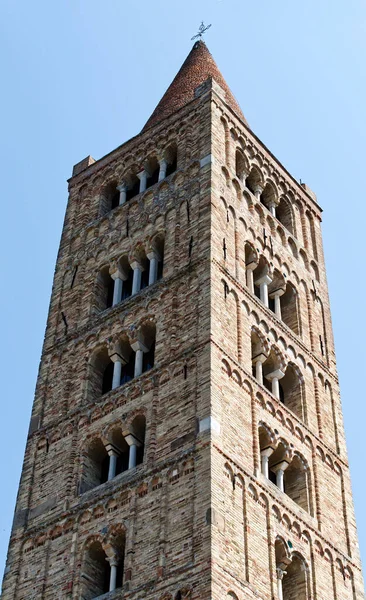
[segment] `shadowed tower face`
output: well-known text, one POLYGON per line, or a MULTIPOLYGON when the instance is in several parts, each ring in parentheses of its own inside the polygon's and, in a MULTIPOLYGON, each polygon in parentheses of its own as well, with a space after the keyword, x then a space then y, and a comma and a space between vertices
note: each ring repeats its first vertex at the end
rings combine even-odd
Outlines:
POLYGON ((248 600, 361 600, 364 595, 338 384, 320 224, 322 215, 314 194, 305 184, 299 185, 252 132, 204 42, 197 42, 140 134, 98 161, 88 157, 75 166, 69 184, 69 200, 56 268, 48 320, 4 580, 2 600, 121 598, 156 600, 248 600))

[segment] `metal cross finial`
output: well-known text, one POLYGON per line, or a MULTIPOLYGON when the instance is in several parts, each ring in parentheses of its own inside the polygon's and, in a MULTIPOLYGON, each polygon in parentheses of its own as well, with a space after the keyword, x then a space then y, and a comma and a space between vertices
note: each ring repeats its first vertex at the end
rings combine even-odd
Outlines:
POLYGON ((207 26, 205 26, 203 21, 202 21, 197 34, 191 38, 192 41, 196 39, 200 39, 201 40, 204 33, 211 27, 211 23, 207 26))

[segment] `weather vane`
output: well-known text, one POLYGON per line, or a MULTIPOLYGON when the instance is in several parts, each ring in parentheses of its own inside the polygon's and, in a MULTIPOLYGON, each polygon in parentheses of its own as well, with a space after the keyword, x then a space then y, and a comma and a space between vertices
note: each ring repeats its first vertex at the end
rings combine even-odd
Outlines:
POLYGON ((190 39, 192 40, 199 39, 201 40, 206 31, 211 27, 211 23, 207 26, 205 26, 203 21, 202 21, 197 34, 190 39))

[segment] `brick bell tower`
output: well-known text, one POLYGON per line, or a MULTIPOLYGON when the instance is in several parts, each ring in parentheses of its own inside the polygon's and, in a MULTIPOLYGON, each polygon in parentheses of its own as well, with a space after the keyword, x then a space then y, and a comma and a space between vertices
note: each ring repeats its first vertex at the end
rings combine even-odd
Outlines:
POLYGON ((293 178, 251 130, 203 41, 198 41, 140 134, 97 161, 89 157, 75 166, 69 184, 69 198, 55 274, 48 321, 6 567, 2 600, 124 598, 134 600, 362 600, 363 585, 340 401, 320 225, 322 215, 313 191, 293 178))

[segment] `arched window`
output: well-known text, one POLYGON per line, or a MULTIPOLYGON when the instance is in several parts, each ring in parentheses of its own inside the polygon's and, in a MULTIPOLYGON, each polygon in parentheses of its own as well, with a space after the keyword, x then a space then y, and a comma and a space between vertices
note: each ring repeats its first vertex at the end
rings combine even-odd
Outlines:
POLYGON ((133 174, 131 174, 126 178, 127 180, 126 201, 128 201, 135 197, 135 196, 139 194, 140 184, 140 182, 137 176, 133 174))
POLYGON ((247 172, 246 162, 243 154, 238 148, 236 151, 235 161, 235 165, 236 175, 240 181, 243 181, 247 172))
POLYGON ((120 198, 120 193, 116 186, 118 185, 115 181, 106 186, 101 195, 100 204, 100 216, 103 216, 118 206, 120 198))
POLYGON ((256 267, 257 263, 257 258, 256 253, 254 249, 250 243, 246 242, 244 250, 245 256, 246 280, 246 284, 250 292, 254 294, 254 281, 253 272, 256 267))
POLYGON ((249 175, 246 180, 246 187, 255 195, 259 198, 262 191, 263 190, 262 177, 261 173, 258 167, 254 166, 251 170, 249 175))
POLYGON ((134 374, 136 378, 143 373, 153 368, 155 359, 155 345, 156 329, 154 323, 148 323, 144 324, 140 329, 137 340, 131 345, 135 351, 135 369, 134 374))
POLYGON ((303 392, 303 385, 300 378, 300 374, 295 366, 290 363, 287 367, 284 376, 280 381, 280 400, 286 406, 303 421, 305 422, 305 416, 303 392))
POLYGON ((99 312, 111 307, 113 303, 114 282, 109 272, 109 266, 104 266, 101 270, 97 278, 95 301, 96 310, 99 312))
MULTIPOLYGON (((131 442, 136 445, 135 458, 135 464, 131 459, 131 468, 143 463, 145 447, 146 419, 143 415, 136 416, 131 425, 131 438, 131 442)), ((133 452, 131 445, 130 448, 130 457, 132 456, 133 452)), ((128 436, 126 438, 128 441, 128 436)))
POLYGON ((309 471, 304 462, 296 455, 292 459, 289 455, 288 450, 280 441, 276 448, 272 442, 267 442, 268 437, 260 434, 261 452, 262 474, 304 510, 312 514, 312 508, 310 482, 310 476, 309 471))
POLYGON ((304 510, 310 513, 311 511, 310 484, 309 486, 309 472, 300 458, 295 456, 286 470, 284 476, 284 485, 285 493, 304 510))
POLYGON ((151 243, 151 249, 147 256, 149 260, 149 269, 148 284, 151 285, 157 281, 162 278, 163 274, 164 258, 164 237, 162 234, 158 234, 151 243))
POLYGON ((278 597, 284 600, 310 600, 311 596, 308 569, 304 559, 298 554, 290 551, 283 540, 277 539, 275 545, 278 597))
POLYGON ((89 444, 84 458, 82 478, 79 493, 83 493, 104 483, 108 480, 109 458, 107 451, 102 441, 98 437, 89 444))
POLYGON ((291 283, 287 282, 285 292, 280 300, 281 310, 281 317, 283 321, 296 335, 300 335, 300 319, 298 301, 298 295, 296 290, 291 283))
POLYGON ((276 209, 276 217, 289 232, 293 235, 295 235, 294 226, 294 219, 293 210, 290 201, 286 198, 282 196, 280 200, 279 204, 276 209))
POLYGON ((118 532, 111 536, 110 551, 110 556, 107 555, 100 541, 93 541, 86 549, 84 553, 82 565, 82 574, 81 597, 85 600, 92 600, 102 595, 113 591, 122 587, 123 583, 124 560, 125 550, 125 534, 122 532, 118 532))
POLYGON ((165 153, 165 158, 167 163, 165 177, 167 177, 174 173, 177 169, 177 148, 176 144, 171 144, 165 153))
POLYGON ((95 541, 86 549, 82 566, 82 593, 81 597, 86 600, 92 600, 108 592, 110 588, 110 582, 111 568, 102 545, 99 541, 95 541))
POLYGON ((151 158, 148 162, 146 168, 146 170, 148 174, 146 184, 146 189, 147 189, 157 183, 159 179, 159 175, 160 167, 158 162, 156 158, 151 158))
POLYGON ((272 280, 268 264, 262 255, 253 273, 254 287, 254 293, 263 303, 267 308, 269 305, 268 286, 272 280))
POLYGON ((277 196, 276 191, 274 187, 271 183, 267 183, 263 191, 260 196, 260 202, 270 211, 273 216, 276 216, 277 196))
POLYGON ((112 389, 113 364, 110 359, 107 348, 105 347, 99 349, 92 355, 89 366, 88 385, 88 397, 91 399, 95 399, 108 392, 112 389))

